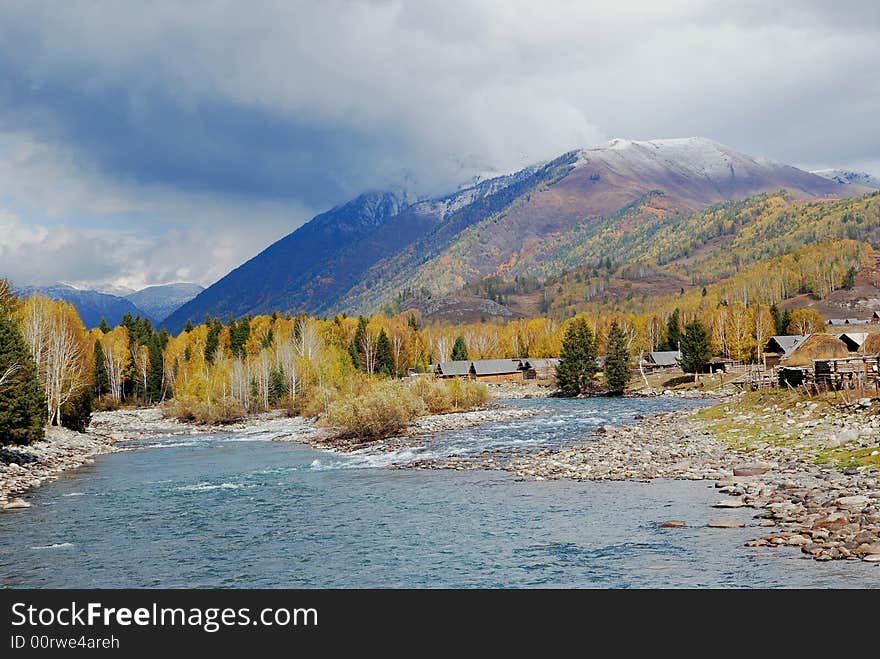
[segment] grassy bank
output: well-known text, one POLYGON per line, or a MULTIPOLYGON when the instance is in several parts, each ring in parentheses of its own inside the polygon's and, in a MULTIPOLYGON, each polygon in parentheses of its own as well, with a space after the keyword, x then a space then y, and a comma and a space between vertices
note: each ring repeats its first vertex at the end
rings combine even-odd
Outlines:
POLYGON ((771 448, 779 449, 788 457, 817 464, 830 464, 842 470, 861 467, 872 469, 880 469, 880 441, 877 430, 878 420, 876 401, 868 402, 871 392, 859 391, 810 393, 804 389, 771 389, 744 393, 733 400, 700 410, 692 416, 704 422, 706 429, 731 448, 744 453, 752 453, 771 448))

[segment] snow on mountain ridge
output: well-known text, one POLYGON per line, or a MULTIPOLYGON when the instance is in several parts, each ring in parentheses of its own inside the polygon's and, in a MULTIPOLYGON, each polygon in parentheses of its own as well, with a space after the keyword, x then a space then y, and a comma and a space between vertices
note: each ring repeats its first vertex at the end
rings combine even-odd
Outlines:
POLYGON ((824 169, 811 172, 811 173, 836 182, 842 185, 860 185, 872 188, 880 189, 880 178, 874 176, 864 171, 859 171, 840 169, 824 169))
POLYGON ((710 139, 698 137, 642 140, 615 139, 600 147, 579 150, 576 167, 602 166, 638 178, 673 177, 680 181, 701 179, 709 182, 718 189, 729 190, 731 185, 740 186, 763 180, 786 179, 795 174, 806 186, 809 179, 815 179, 815 175, 769 159, 753 157, 710 139))

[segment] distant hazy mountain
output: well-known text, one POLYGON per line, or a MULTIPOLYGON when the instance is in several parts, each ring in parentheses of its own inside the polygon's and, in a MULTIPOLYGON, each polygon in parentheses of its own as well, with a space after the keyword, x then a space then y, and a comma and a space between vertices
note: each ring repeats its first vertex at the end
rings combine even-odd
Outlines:
POLYGON ((126 286, 110 285, 103 285, 101 286, 97 286, 89 290, 95 290, 96 292, 103 293, 119 297, 125 298, 129 295, 136 292, 137 290, 126 286))
POLYGON ((118 324, 126 313, 136 316, 147 317, 149 316, 127 299, 112 295, 91 290, 82 290, 61 284, 40 287, 30 286, 18 288, 17 293, 24 295, 41 294, 56 300, 62 299, 75 306, 82 321, 87 328, 97 327, 103 317, 111 325, 118 324))
MULTIPOLYGON (((603 225, 601 219, 623 213, 634 203, 652 199, 652 212, 670 215, 698 210, 723 200, 740 199, 784 188, 795 198, 831 198, 859 195, 871 189, 855 183, 846 185, 790 166, 755 158, 705 138, 643 141, 615 140, 600 148, 578 150, 509 175, 477 182, 446 196, 410 204, 394 191, 368 193, 318 216, 242 265, 169 316, 165 323, 171 331, 180 329, 188 318, 199 323, 207 313, 221 316, 282 311, 318 313, 375 311, 390 303, 402 302, 424 287, 439 296, 486 277, 545 276, 564 271, 577 256, 575 249, 603 225)), ((639 223, 637 212, 626 216, 639 223)))
POLYGON ((880 179, 865 172, 837 169, 827 169, 811 172, 817 175, 843 185, 849 185, 853 184, 876 189, 880 189, 880 179))
POLYGON ((128 289, 130 293, 124 297, 94 290, 81 289, 61 283, 47 286, 22 286, 15 290, 22 295, 42 294, 56 300, 62 299, 75 306, 81 319, 87 328, 97 327, 103 317, 111 325, 117 325, 126 313, 148 319, 156 326, 160 326, 167 315, 202 291, 204 287, 189 283, 179 283, 149 287, 139 291, 128 289))
POLYGON ((148 315, 155 325, 159 325, 174 311, 191 300, 204 290, 201 285, 190 283, 175 283, 171 284, 153 286, 137 291, 132 291, 124 297, 148 315))

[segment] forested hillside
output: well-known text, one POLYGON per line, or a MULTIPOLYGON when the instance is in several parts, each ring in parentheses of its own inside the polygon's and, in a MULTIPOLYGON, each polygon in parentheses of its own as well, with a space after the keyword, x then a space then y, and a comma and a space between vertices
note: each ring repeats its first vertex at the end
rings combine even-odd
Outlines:
POLYGON ((402 253, 385 258, 367 272, 362 282, 340 300, 337 309, 369 311, 390 303, 401 290, 428 287, 436 294, 444 294, 488 276, 510 281, 518 276, 547 278, 573 267, 611 257, 616 262, 630 261, 658 250, 660 245, 679 251, 664 256, 669 261, 716 235, 714 229, 681 235, 699 221, 684 227, 675 223, 712 204, 740 199, 785 188, 787 201, 818 198, 831 199, 867 192, 869 188, 840 184, 782 164, 760 161, 710 140, 690 138, 641 142, 615 140, 601 148, 581 150, 570 154, 570 165, 481 220, 448 237, 411 246, 402 253))
POLYGON ((669 214, 663 211, 661 193, 648 194, 635 204, 603 221, 596 231, 581 236, 557 252, 556 261, 545 261, 545 267, 527 270, 509 282, 499 279, 486 280, 488 285, 466 287, 469 293, 487 292, 515 310, 537 298, 542 312, 565 316, 595 305, 639 311, 654 309, 665 296, 705 287, 729 278, 727 285, 750 291, 738 297, 774 304, 792 296, 807 293, 821 300, 853 278, 864 265, 872 266, 872 247, 880 246, 880 193, 839 200, 807 202, 794 200, 785 190, 740 201, 726 202, 690 214, 669 214), (557 275, 544 276, 543 270, 570 263, 581 263, 557 275))

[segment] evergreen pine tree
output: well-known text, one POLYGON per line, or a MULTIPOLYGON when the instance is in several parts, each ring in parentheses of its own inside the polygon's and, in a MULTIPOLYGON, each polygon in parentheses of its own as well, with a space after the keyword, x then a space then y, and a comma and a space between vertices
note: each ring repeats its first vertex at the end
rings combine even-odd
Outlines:
POLYGON ((26 444, 42 438, 48 415, 45 396, 37 378, 36 368, 27 345, 14 321, 0 309, 0 379, 4 380, 0 386, 0 438, 5 442, 16 444, 26 444))
POLYGON ((111 329, 106 320, 102 315, 102 317, 99 325, 99 329, 105 334, 110 333, 111 329))
POLYGON ((230 346, 233 356, 244 358, 246 353, 245 349, 245 345, 250 335, 250 319, 246 316, 240 323, 235 323, 234 318, 230 324, 230 346))
POLYGON ((80 432, 84 432, 90 421, 93 408, 94 396, 92 389, 86 389, 78 396, 64 404, 61 409, 61 426, 80 432))
POLYGON ((774 330, 776 335, 781 335, 785 334, 784 329, 781 325, 782 319, 782 315, 777 306, 774 303, 769 310, 771 316, 774 324, 774 330))
POLYGON ((563 340, 560 363, 556 368, 557 387, 561 391, 571 395, 586 393, 592 390, 593 379, 598 370, 596 359, 596 347, 593 334, 585 320, 581 319, 574 319, 569 323, 563 340))
POLYGON ((468 349, 463 336, 459 335, 455 340, 451 353, 451 359, 454 361, 464 361, 468 360, 468 349))
POLYGON ((376 353, 375 362, 376 372, 384 376, 390 376, 395 375, 395 368, 393 352, 390 341, 384 329, 380 333, 376 345, 376 353))
POLYGON ((681 337, 680 324, 680 310, 676 307, 667 320, 667 337, 664 349, 668 351, 678 351, 682 336, 681 337))
POLYGON ((356 368, 366 370, 366 361, 364 353, 364 342, 367 330, 368 322, 364 316, 360 316, 358 320, 358 325, 352 342, 349 347, 349 353, 356 368))
POLYGON ((604 370, 609 389, 614 394, 622 394, 631 379, 632 375, 630 368, 630 353, 627 344, 625 334, 615 321, 610 328, 608 339, 608 344, 604 370))
POLYGON ((193 328, 193 324, 191 320, 187 320, 184 330, 187 334, 188 333, 192 332, 193 328))
POLYGON ((214 355, 219 347, 219 334, 222 327, 219 320, 215 322, 211 321, 210 317, 206 317, 206 324, 209 328, 206 338, 206 341, 204 351, 204 357, 209 363, 213 362, 214 355))
POLYGON ((270 404, 277 405, 288 393, 285 383, 284 372, 280 367, 275 367, 270 371, 269 382, 269 392, 270 404))
POLYGON ((789 310, 785 310, 782 315, 780 322, 780 326, 781 328, 779 334, 782 335, 787 335, 789 331, 788 329, 791 323, 791 313, 789 310))
POLYGON ((110 387, 108 374, 106 368, 104 352, 101 342, 96 338, 94 348, 94 388, 95 394, 100 397, 110 392, 110 387))
POLYGON ((262 341, 261 344, 262 349, 267 349, 271 347, 273 343, 274 339, 274 335, 272 327, 270 327, 267 332, 262 341))
POLYGON ((164 371, 164 358, 161 339, 159 334, 154 334, 148 343, 150 370, 148 381, 148 388, 146 394, 149 402, 156 402, 161 400, 163 395, 164 371))
POLYGON ((693 373, 695 383, 699 374, 707 369, 711 355, 711 351, 708 333, 704 325, 698 321, 694 321, 686 326, 684 335, 682 336, 681 347, 682 354, 680 363, 683 371, 687 373, 693 373))
POLYGON ((361 368, 360 356, 355 343, 353 339, 348 348, 348 353, 354 368, 359 369, 361 368))

